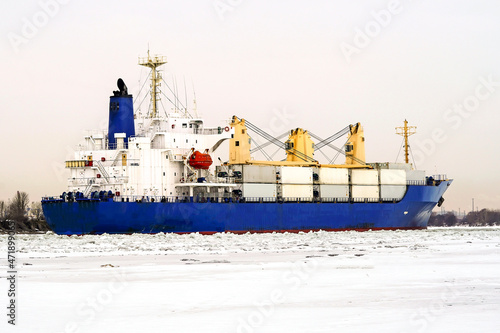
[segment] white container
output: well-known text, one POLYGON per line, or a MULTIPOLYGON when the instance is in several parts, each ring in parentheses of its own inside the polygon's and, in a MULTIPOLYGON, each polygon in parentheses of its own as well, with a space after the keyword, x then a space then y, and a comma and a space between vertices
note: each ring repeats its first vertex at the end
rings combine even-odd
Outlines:
POLYGON ((320 185, 320 197, 323 198, 348 198, 349 196, 349 186, 347 185, 320 185))
POLYGON ((425 180, 425 171, 423 170, 409 170, 411 171, 407 171, 406 178, 407 176, 407 181, 419 181, 424 182, 425 180))
POLYGON ((271 183, 276 184, 276 166, 247 165, 243 165, 242 174, 243 182, 248 183, 271 183))
POLYGON ((242 193, 243 197, 250 198, 276 198, 276 184, 267 184, 247 183, 242 184, 242 193))
POLYGON ((322 184, 334 185, 332 184, 339 185, 349 185, 348 169, 332 168, 319 168, 318 172, 319 180, 319 184, 324 185, 322 184))
POLYGON ((285 184, 283 185, 282 186, 282 197, 285 198, 310 199, 314 198, 313 197, 313 186, 311 185, 305 185, 285 184))
POLYGON ((381 185, 380 190, 380 195, 383 200, 401 200, 404 196, 406 193, 406 189, 407 191, 406 185, 381 185))
POLYGON ((379 171, 377 170, 357 169, 353 169, 351 172, 351 181, 352 185, 378 185, 379 183, 379 175, 378 177, 379 171))
POLYGON ((281 184, 313 184, 313 169, 310 167, 281 167, 281 184))
POLYGON ((377 185, 353 185, 351 189, 352 194, 352 198, 374 199, 378 199, 379 197, 379 186, 377 185))
POLYGON ((388 168, 391 169, 401 169, 407 171, 411 170, 412 166, 412 164, 400 163, 388 163, 388 168))
POLYGON ((380 184, 385 185, 406 185, 406 171, 404 170, 388 169, 381 169, 380 172, 380 184))

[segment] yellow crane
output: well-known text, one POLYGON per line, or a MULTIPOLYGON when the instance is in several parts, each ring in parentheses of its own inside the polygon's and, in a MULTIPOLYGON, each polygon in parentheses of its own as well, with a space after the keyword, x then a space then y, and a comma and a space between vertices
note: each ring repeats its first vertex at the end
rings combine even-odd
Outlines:
MULTIPOLYGON (((303 129, 299 128, 290 131, 287 141, 284 143, 269 135, 244 119, 233 116, 232 120, 230 124, 234 131, 230 140, 229 149, 229 159, 228 164, 244 164, 286 166, 319 166, 329 168, 373 168, 365 163, 364 134, 360 123, 348 126, 348 141, 345 152, 346 158, 346 163, 338 165, 330 164, 320 164, 313 156, 316 146, 312 140, 309 132, 303 129), (286 159, 282 161, 254 161, 250 155, 251 139, 248 133, 247 126, 277 145, 282 147, 286 152, 286 159)), ((320 142, 317 147, 328 145, 328 139, 320 142)))

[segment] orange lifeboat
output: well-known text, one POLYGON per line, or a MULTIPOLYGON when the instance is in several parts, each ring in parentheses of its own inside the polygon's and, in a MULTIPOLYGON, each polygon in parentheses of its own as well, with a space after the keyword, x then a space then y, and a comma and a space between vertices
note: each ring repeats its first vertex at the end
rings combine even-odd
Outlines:
POLYGON ((196 169, 208 169, 213 162, 211 156, 207 153, 208 152, 202 153, 198 151, 194 151, 190 156, 188 162, 190 166, 196 169))

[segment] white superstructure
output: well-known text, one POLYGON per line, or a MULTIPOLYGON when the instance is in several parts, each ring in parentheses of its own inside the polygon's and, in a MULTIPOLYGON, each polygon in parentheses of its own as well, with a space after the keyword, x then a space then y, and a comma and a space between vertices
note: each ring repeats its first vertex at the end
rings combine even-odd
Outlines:
POLYGON ((110 149, 106 133, 99 133, 91 134, 85 137, 85 145, 80 151, 76 151, 74 160, 66 162, 66 167, 70 169, 69 187, 68 192, 82 192, 85 196, 95 191, 110 191, 115 194, 135 196, 172 196, 189 195, 182 192, 184 188, 174 186, 178 183, 195 182, 200 177, 210 178, 214 172, 193 169, 187 162, 192 149, 202 151, 207 150, 214 151, 222 141, 231 138, 230 127, 204 128, 202 120, 172 116, 165 119, 159 118, 141 132, 134 137, 129 138, 128 147, 117 145, 117 149, 110 149))
MULTIPOLYGON (((193 168, 188 161, 194 151, 213 153, 224 140, 231 138, 232 129, 226 124, 213 128, 205 128, 203 119, 193 117, 185 110, 176 109, 172 112, 163 114, 156 110, 156 103, 152 103, 153 107, 146 115, 136 111, 133 115, 135 130, 132 126, 135 136, 120 132, 111 134, 105 131, 89 133, 85 138, 85 143, 75 152, 74 159, 66 162, 66 166, 70 171, 68 186, 68 192, 81 193, 86 197, 93 193, 106 192, 107 196, 110 190, 114 197, 165 197, 190 195, 194 186, 186 185, 197 183, 197 187, 207 187, 207 182, 214 180, 213 165, 208 169, 193 168)), ((151 76, 152 82, 151 98, 158 102, 157 80, 162 79, 155 67, 167 62, 162 58, 152 58, 148 57, 144 63, 153 68, 151 76)), ((114 92, 116 98, 124 97, 132 98, 127 93, 125 84, 120 79, 118 84, 121 91, 114 92)), ((122 112, 125 105, 113 101, 113 95, 109 111, 122 112)))

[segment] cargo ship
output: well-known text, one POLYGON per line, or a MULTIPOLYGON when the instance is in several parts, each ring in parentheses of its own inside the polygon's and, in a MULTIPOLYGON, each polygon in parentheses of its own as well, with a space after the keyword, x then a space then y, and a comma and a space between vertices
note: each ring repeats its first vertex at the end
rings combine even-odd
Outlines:
POLYGON ((158 88, 163 81, 159 67, 167 63, 164 56, 150 56, 149 51, 147 57, 139 59, 139 64, 150 69, 150 106, 146 112, 134 112, 133 98, 122 79, 118 79, 118 88, 110 98, 108 130, 90 132, 74 154, 74 158, 65 162, 69 175, 67 189, 60 195, 42 198, 43 212, 50 227, 58 234, 147 233, 170 232, 174 233, 261 232, 279 232, 399 229, 425 229, 434 206, 443 204, 443 194, 453 181, 444 175, 427 176, 423 170, 415 170, 408 159, 408 137, 414 129, 405 123, 400 132, 405 138, 405 163, 369 163, 365 161, 364 132, 360 123, 350 125, 325 139, 301 128, 296 128, 279 137, 274 137, 244 118, 234 116, 218 127, 205 127, 203 118, 197 116, 196 110, 189 111, 175 95, 168 99, 175 107, 169 112, 161 112, 159 107, 161 95, 167 96, 158 88), (346 160, 343 164, 320 163, 313 155, 325 147, 329 147, 346 160), (253 156, 269 145, 283 150, 283 159, 274 162, 268 154, 266 160, 258 160, 253 156), (215 151, 225 145, 229 152, 226 161, 218 160, 215 164, 215 151), (332 143, 339 138, 348 139, 339 148, 332 143), (266 143, 255 144, 257 135, 266 143))

